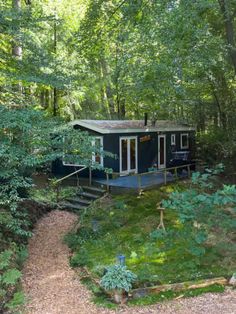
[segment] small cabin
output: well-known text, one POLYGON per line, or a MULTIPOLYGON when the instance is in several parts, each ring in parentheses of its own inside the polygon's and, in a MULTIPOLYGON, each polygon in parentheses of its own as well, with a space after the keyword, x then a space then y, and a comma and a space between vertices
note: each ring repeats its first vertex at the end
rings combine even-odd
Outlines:
MULTIPOLYGON (((194 156, 195 128, 186 124, 165 120, 158 120, 154 123, 144 120, 75 120, 70 123, 74 128, 82 131, 86 131, 90 134, 95 137, 97 143, 101 146, 104 151, 110 152, 117 156, 117 158, 97 156, 90 156, 106 168, 111 168, 113 172, 123 176, 131 174, 144 173, 150 171, 150 169, 164 169, 172 166, 173 159, 177 156, 182 159, 191 161, 194 156)), ((73 172, 77 165, 64 164, 63 161, 57 161, 53 168, 54 173, 63 175, 73 172)), ((93 176, 104 177, 103 171, 93 170, 93 176)))

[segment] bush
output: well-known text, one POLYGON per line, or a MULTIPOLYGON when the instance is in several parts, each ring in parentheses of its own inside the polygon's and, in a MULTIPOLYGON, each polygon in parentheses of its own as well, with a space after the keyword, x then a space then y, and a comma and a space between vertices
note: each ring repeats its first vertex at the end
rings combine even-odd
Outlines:
MULTIPOLYGON (((15 253, 14 251, 9 249, 2 252, 1 251, 0 258, 0 312, 5 308, 12 295, 12 289, 14 289, 14 287, 18 282, 21 276, 21 272, 17 269, 15 267, 15 261, 14 263, 16 251, 15 253)), ((12 307, 14 303, 13 301, 12 305, 12 307)))
POLYGON ((76 253, 76 254, 71 257, 70 262, 71 267, 77 267, 81 266, 79 267, 87 266, 89 263, 89 259, 88 254, 86 250, 82 248, 82 249, 78 250, 80 251, 76 253))
POLYGON ((235 170, 236 154, 236 140, 235 142, 236 134, 234 133, 230 133, 230 137, 224 130, 217 128, 211 128, 208 133, 198 134, 198 147, 199 149, 197 157, 206 162, 211 166, 213 166, 218 163, 224 161, 227 170, 229 171, 233 169, 235 170))

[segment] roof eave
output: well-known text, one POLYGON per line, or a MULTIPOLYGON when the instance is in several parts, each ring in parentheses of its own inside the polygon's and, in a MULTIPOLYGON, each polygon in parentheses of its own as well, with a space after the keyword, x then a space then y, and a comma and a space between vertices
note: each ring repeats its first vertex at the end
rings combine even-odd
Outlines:
POLYGON ((174 128, 168 127, 170 128, 162 128, 154 127, 156 128, 150 127, 145 128, 129 129, 110 129, 100 128, 89 124, 82 121, 77 121, 79 120, 70 122, 71 125, 78 125, 96 132, 102 134, 108 134, 127 133, 140 133, 157 132, 186 131, 195 131, 196 129, 192 127, 185 126, 181 126, 174 128))

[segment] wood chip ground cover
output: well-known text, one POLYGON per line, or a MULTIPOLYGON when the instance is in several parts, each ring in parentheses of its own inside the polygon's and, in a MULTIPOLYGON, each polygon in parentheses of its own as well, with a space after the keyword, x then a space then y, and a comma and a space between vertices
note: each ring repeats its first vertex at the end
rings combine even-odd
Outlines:
POLYGON ((39 221, 35 228, 34 234, 29 243, 29 257, 24 266, 22 284, 28 301, 25 307, 24 314, 91 314, 96 313, 107 314, 119 313, 128 314, 149 314, 153 313, 166 314, 172 314, 176 313, 187 314, 206 314, 236 314, 236 290, 228 290, 222 294, 215 294, 209 293, 195 298, 181 299, 166 302, 150 306, 142 307, 138 306, 132 307, 123 307, 116 310, 110 310, 97 307, 91 301, 92 296, 85 286, 80 283, 74 270, 70 268, 68 263, 70 252, 66 245, 63 242, 63 237, 68 231, 72 229, 77 219, 77 215, 70 213, 56 210, 48 214, 39 221))

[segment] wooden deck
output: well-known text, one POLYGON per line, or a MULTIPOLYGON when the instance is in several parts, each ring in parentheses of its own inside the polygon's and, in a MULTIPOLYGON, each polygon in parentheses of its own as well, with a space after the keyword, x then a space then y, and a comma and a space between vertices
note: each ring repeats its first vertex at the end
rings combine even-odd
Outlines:
POLYGON ((103 185, 109 185, 109 187, 125 188, 132 189, 147 189, 156 186, 175 181, 175 180, 180 179, 187 178, 188 176, 188 171, 184 170, 182 170, 180 174, 179 172, 177 175, 167 171, 166 176, 166 182, 165 181, 165 177, 163 173, 159 172, 153 172, 144 174, 140 176, 135 175, 121 176, 117 178, 113 179, 109 179, 108 181, 105 179, 98 179, 92 180, 103 185))

